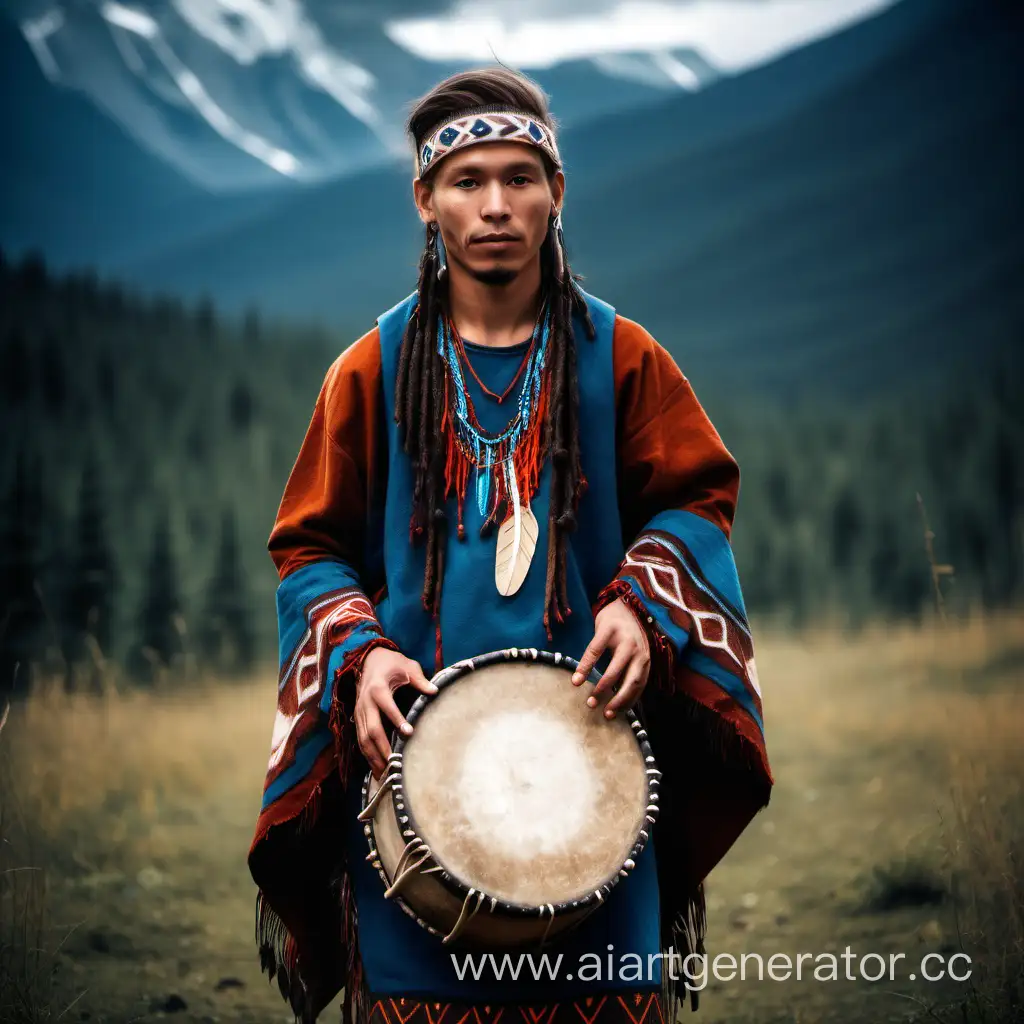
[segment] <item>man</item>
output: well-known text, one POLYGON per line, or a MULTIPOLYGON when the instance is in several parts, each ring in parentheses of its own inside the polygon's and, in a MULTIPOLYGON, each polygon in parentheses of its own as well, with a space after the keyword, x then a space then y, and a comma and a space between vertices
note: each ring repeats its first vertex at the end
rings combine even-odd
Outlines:
POLYGON ((433 689, 427 677, 456 661, 503 647, 545 648, 581 659, 577 686, 596 664, 609 662, 588 704, 608 718, 632 706, 643 716, 662 777, 662 807, 652 840, 631 874, 572 936, 568 949, 602 955, 612 944, 620 952, 703 952, 703 880, 767 800, 772 782, 762 737, 760 697, 749 630, 729 542, 739 485, 738 469, 672 358, 643 328, 582 291, 568 264, 561 228, 565 178, 545 97, 529 79, 501 68, 454 75, 418 102, 407 125, 416 149, 415 203, 427 230, 417 289, 339 357, 327 374, 268 544, 279 573, 280 689, 264 801, 248 863, 259 888, 257 934, 263 964, 302 1020, 311 1022, 342 987, 346 1021, 489 1024, 514 1003, 507 1020, 661 1021, 673 1017, 687 978, 675 967, 641 980, 459 980, 441 944, 384 897, 355 819, 366 768, 379 776, 390 753, 388 730, 411 731, 400 706, 433 689))

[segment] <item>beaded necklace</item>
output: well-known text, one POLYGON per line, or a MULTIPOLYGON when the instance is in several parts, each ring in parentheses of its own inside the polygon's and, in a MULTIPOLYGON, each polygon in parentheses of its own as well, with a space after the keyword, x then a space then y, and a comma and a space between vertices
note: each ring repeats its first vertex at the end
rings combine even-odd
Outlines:
MULTIPOLYGON (((463 505, 471 467, 476 471, 475 491, 479 514, 488 522, 496 516, 503 502, 507 500, 511 510, 528 501, 536 492, 541 467, 540 430, 547 406, 550 375, 545 371, 550 332, 550 310, 546 301, 542 306, 524 362, 525 374, 515 413, 504 428, 496 434, 487 433, 478 420, 462 369, 463 342, 448 316, 438 317, 438 351, 447 369, 445 377, 445 407, 441 432, 446 439, 445 494, 455 491, 458 498, 458 536, 464 538, 463 505)), ((512 385, 524 371, 522 366, 512 385)))
POLYGON ((458 355, 480 387, 483 393, 490 398, 495 399, 498 404, 502 404, 514 388, 528 363, 536 340, 535 336, 531 341, 517 371, 503 393, 499 395, 489 389, 474 369, 466 351, 464 341, 459 334, 456 328, 452 325, 458 355))

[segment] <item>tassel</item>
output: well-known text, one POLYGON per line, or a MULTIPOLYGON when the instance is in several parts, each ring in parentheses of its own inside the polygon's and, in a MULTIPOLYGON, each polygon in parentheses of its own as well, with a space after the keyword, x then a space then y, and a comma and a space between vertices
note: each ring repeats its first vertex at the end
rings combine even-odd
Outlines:
POLYGON ((305 833, 314 827, 318 818, 322 795, 322 785, 318 784, 312 791, 299 817, 296 827, 298 833, 305 833))
POLYGON ((447 268, 446 249, 439 228, 436 229, 435 244, 437 255, 438 266, 436 275, 438 283, 444 283, 447 273, 447 268))
POLYGON ((344 992, 342 1003, 342 1024, 359 1024, 364 1021, 363 978, 361 957, 359 952, 356 914, 350 876, 346 871, 341 881, 340 899, 341 907, 341 931, 342 945, 346 955, 344 992))
MULTIPOLYGON (((706 904, 703 882, 687 897, 683 909, 678 912, 670 927, 670 945, 678 960, 680 970, 678 979, 669 979, 668 984, 670 1007, 670 1019, 674 1020, 686 997, 687 970, 693 972, 694 962, 687 963, 687 957, 701 957, 705 956, 706 916, 706 904)), ((699 1004, 699 992, 696 988, 689 990, 691 1011, 697 1011, 699 1004)))
POLYGON ((276 979, 282 998, 294 1006, 296 1001, 305 992, 295 972, 297 961, 297 945, 278 914, 270 908, 262 891, 258 889, 256 911, 256 938, 262 971, 266 972, 271 983, 276 979))
POLYGON ((549 222, 552 245, 553 267, 555 277, 559 284, 564 283, 565 271, 564 240, 561 225, 561 210, 552 215, 549 222))

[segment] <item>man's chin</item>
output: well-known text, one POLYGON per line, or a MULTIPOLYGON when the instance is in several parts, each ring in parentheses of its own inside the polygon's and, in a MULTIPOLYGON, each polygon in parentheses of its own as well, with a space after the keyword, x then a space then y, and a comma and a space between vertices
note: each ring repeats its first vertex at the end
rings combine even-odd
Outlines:
POLYGON ((470 271, 476 280, 486 285, 497 286, 504 286, 515 280, 518 275, 518 271, 509 267, 497 266, 481 269, 474 269, 470 271))

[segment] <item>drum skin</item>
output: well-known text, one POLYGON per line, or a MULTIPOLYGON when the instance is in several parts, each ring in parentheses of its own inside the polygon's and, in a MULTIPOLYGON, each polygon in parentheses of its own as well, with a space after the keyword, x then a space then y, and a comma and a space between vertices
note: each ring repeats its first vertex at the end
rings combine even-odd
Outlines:
POLYGON ((570 681, 578 662, 559 654, 512 648, 451 665, 433 678, 439 693, 419 696, 407 717, 415 727, 412 736, 398 739, 381 784, 368 775, 363 787, 363 822, 371 859, 391 897, 424 928, 448 944, 501 949, 539 945, 572 928, 603 903, 613 886, 630 872, 647 841, 658 811, 659 774, 641 724, 630 711, 609 720, 585 704, 597 674, 577 688, 570 681))

